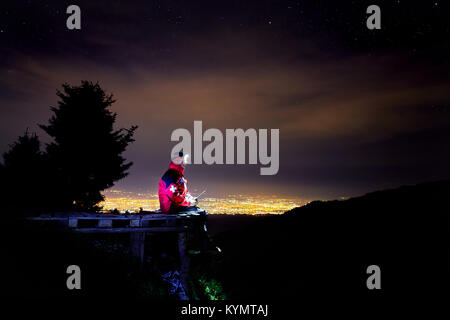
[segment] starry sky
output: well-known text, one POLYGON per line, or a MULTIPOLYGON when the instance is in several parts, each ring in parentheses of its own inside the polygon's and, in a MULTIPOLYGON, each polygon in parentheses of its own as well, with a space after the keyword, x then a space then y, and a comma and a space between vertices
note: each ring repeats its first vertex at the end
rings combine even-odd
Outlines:
POLYGON ((450 37, 449 6, 443 1, 271 1, 267 0, 153 1, 17 1, 2 3, 0 11, 0 152, 5 152, 10 144, 28 128, 39 135, 44 143, 49 140, 36 124, 46 123, 57 100, 55 93, 62 83, 79 84, 81 80, 98 81, 105 90, 114 94, 117 101, 111 109, 118 113, 118 126, 139 125, 135 142, 125 154, 134 163, 129 176, 118 183, 117 188, 133 191, 142 190, 155 191, 160 177, 167 168, 173 143, 169 136, 175 128, 186 128, 193 132, 193 120, 202 120, 204 129, 211 128, 280 128, 280 170, 276 176, 259 176, 259 165, 191 165, 186 172, 191 190, 208 189, 209 196, 234 193, 294 195, 309 198, 330 198, 359 195, 369 191, 449 177, 450 89, 450 37), (381 7, 381 30, 368 30, 366 26, 366 7, 375 3, 381 7), (71 3, 81 7, 81 30, 68 30, 66 9, 71 3))

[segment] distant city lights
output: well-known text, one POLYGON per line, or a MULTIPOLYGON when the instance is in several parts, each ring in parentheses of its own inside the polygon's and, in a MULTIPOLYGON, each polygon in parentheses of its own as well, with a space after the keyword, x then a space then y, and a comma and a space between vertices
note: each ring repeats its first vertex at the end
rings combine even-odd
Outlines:
MULTIPOLYGON (((201 198, 199 202, 199 207, 203 208, 211 214, 248 214, 252 215, 259 214, 281 214, 289 210, 303 205, 309 202, 309 200, 295 198, 291 198, 272 196, 256 196, 230 195, 222 198, 218 197, 201 198)), ((104 210, 112 210, 117 209, 122 213, 127 212, 138 212, 141 208, 145 211, 153 211, 159 209, 159 202, 157 194, 135 193, 117 190, 108 190, 105 194, 105 200, 100 204, 104 210)))

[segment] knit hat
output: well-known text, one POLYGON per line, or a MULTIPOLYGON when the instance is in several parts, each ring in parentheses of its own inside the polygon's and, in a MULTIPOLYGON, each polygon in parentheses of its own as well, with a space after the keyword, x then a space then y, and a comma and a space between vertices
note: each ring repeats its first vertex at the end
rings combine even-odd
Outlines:
POLYGON ((189 154, 187 154, 183 155, 183 152, 180 151, 177 156, 173 157, 172 158, 172 162, 176 165, 180 165, 184 167, 188 162, 189 154))

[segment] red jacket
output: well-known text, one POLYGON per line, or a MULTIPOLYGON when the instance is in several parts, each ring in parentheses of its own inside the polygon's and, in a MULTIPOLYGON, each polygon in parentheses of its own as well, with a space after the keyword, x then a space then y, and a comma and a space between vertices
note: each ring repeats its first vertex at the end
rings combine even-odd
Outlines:
POLYGON ((191 206, 195 199, 189 194, 187 186, 187 181, 183 175, 184 169, 181 165, 177 165, 171 162, 169 169, 165 173, 159 182, 159 192, 158 192, 160 204, 160 208, 162 212, 168 212, 172 209, 179 207, 187 207, 191 206))

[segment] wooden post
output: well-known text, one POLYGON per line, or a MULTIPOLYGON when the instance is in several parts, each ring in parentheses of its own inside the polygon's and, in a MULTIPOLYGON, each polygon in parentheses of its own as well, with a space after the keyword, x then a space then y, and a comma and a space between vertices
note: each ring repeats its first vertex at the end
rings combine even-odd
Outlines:
POLYGON ((189 274, 189 259, 186 248, 187 237, 186 232, 182 232, 178 233, 178 245, 180 261, 180 279, 182 284, 185 291, 188 296, 192 296, 191 293, 188 282, 189 274))
POLYGON ((136 258, 142 263, 144 260, 144 252, 145 236, 145 232, 130 232, 130 252, 132 256, 136 258))
POLYGON ((141 220, 138 218, 133 218, 135 219, 131 219, 130 222, 129 226, 132 227, 140 227, 141 225, 141 220))
POLYGON ((76 218, 69 217, 68 220, 68 224, 69 228, 76 228, 78 223, 78 219, 76 218))
POLYGON ((100 228, 111 228, 112 226, 112 219, 99 219, 98 221, 98 225, 96 225, 100 228))

